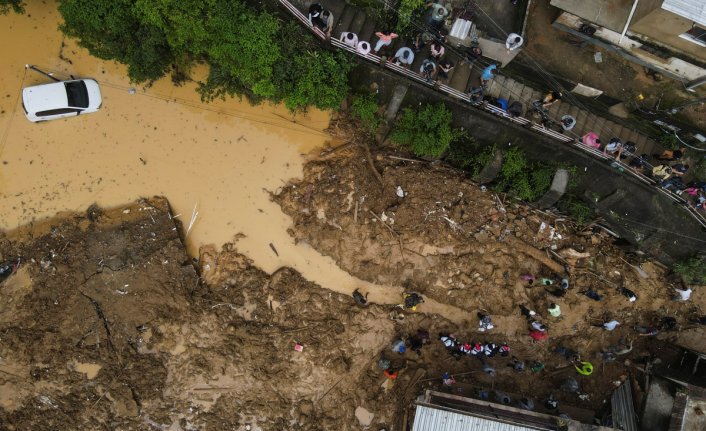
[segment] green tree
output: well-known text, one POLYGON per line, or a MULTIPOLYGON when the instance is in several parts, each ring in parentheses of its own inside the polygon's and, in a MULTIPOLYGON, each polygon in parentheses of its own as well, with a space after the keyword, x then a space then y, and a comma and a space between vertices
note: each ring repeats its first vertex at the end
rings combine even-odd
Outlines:
POLYGON ((383 119, 378 110, 378 105, 374 93, 367 92, 354 97, 351 106, 352 115, 359 120, 365 132, 366 133, 371 136, 375 134, 383 119))
POLYGON ((131 79, 138 82, 153 80, 163 77, 169 69, 175 58, 164 33, 160 28, 140 21, 133 9, 134 2, 130 0, 60 0, 59 10, 65 20, 60 28, 68 36, 77 38, 80 45, 86 48, 93 55, 104 60, 116 60, 128 66, 128 74, 131 79))
POLYGON ((24 13, 24 4, 23 0, 0 0, 0 14, 6 14, 12 9, 16 13, 21 14, 19 13, 24 13))
POLYGON ((395 126, 391 139, 393 143, 408 146, 415 155, 423 157, 439 158, 454 140, 458 139, 466 134, 461 131, 451 127, 452 113, 440 102, 435 105, 428 104, 417 110, 406 108, 395 126))

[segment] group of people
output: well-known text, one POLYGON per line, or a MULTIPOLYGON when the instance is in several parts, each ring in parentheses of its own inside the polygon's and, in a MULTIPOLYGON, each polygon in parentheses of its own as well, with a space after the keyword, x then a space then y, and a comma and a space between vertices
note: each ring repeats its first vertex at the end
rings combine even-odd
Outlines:
POLYGON ((706 181, 697 180, 686 183, 683 178, 690 168, 689 164, 678 161, 685 154, 685 148, 674 150, 666 150, 659 154, 652 154, 651 158, 646 154, 636 155, 636 143, 628 141, 624 143, 618 138, 613 138, 604 146, 596 132, 588 132, 581 139, 582 144, 598 150, 602 149, 604 155, 609 155, 614 157, 616 161, 630 157, 629 166, 638 172, 649 175, 659 183, 660 187, 674 192, 685 197, 690 205, 699 210, 706 211, 706 181))

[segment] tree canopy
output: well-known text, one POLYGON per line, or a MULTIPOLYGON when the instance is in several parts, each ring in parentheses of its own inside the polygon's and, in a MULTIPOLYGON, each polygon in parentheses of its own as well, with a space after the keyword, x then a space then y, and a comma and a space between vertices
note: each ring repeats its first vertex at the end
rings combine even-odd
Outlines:
POLYGON ((155 81, 170 72, 185 72, 197 61, 206 61, 210 66, 210 73, 198 90, 206 101, 216 97, 244 95, 254 102, 265 100, 285 103, 290 110, 300 110, 312 105, 324 109, 337 107, 348 93, 347 74, 351 67, 351 60, 344 54, 333 54, 317 47, 312 36, 294 23, 284 24, 270 13, 253 9, 238 0, 60 0, 59 10, 65 21, 61 28, 64 33, 79 40, 79 44, 99 58, 117 61, 127 65, 129 77, 136 82, 155 81))

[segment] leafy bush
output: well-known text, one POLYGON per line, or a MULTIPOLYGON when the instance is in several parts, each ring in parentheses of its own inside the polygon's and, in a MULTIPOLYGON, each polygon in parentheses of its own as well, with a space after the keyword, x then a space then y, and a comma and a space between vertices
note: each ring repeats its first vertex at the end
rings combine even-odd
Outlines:
POLYGON ((373 136, 382 122, 382 117, 378 112, 378 106, 373 93, 366 93, 355 97, 354 96, 351 106, 353 116, 358 119, 361 123, 365 132, 369 135, 373 136))
POLYGON ((400 0, 398 8, 398 18, 396 32, 400 34, 406 34, 413 20, 414 20, 422 13, 419 13, 421 7, 425 5, 425 0, 400 0))
MULTIPOLYGON (((472 137, 467 135, 462 139, 455 140, 450 144, 448 153, 445 160, 458 168, 463 169, 473 170, 474 165, 476 160, 480 154, 475 139, 472 137)), ((491 149, 494 147, 484 148, 482 152, 486 152, 489 148, 491 149)))
POLYGON ((706 259, 702 256, 700 257, 692 257, 676 264, 673 271, 683 276, 688 283, 704 283, 706 280, 706 259))
POLYGON ((453 141, 462 137, 466 133, 451 127, 452 113, 440 102, 435 105, 428 104, 419 109, 406 108, 396 124, 391 139, 393 143, 408 146, 416 156, 438 158, 444 153, 453 141))
POLYGON ((665 133, 658 136, 657 140, 661 145, 667 149, 675 150, 680 147, 681 143, 675 134, 669 134, 665 133))
POLYGON ((576 222, 579 228, 581 228, 586 225, 586 223, 590 221, 592 217, 592 211, 590 207, 582 201, 575 199, 570 199, 568 203, 568 208, 569 214, 576 222))
POLYGON ((557 167, 544 163, 529 164, 522 150, 517 147, 513 147, 506 152, 504 156, 500 174, 499 188, 515 195, 519 198, 526 201, 534 201, 543 195, 550 187, 557 167))
POLYGON ((0 0, 0 14, 7 14, 11 8, 17 14, 24 13, 24 4, 23 0, 0 0))

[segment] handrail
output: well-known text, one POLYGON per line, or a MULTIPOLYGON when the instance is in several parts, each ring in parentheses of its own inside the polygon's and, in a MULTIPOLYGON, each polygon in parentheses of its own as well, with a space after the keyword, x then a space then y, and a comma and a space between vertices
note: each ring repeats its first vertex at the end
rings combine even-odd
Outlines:
MULTIPOLYGON (((329 43, 335 47, 342 49, 370 62, 379 64, 383 67, 389 69, 418 83, 435 89, 449 96, 470 103, 470 96, 445 84, 430 83, 419 74, 388 60, 381 64, 382 58, 374 53, 363 54, 337 39, 330 39, 318 28, 310 24, 308 18, 298 9, 287 0, 277 0, 318 38, 323 41, 329 39, 329 43)), ((571 138, 560 133, 549 129, 527 118, 510 116, 506 111, 487 103, 472 104, 468 105, 504 118, 510 121, 524 126, 531 130, 557 141, 564 143, 573 143, 574 147, 603 160, 609 160, 613 158, 604 154, 600 151, 582 144, 576 139, 571 138)), ((687 201, 680 196, 659 186, 655 180, 632 169, 620 160, 615 160, 610 164, 616 164, 621 168, 623 173, 627 173, 644 183, 651 185, 656 185, 658 190, 676 202, 686 207, 689 213, 700 223, 702 227, 706 228, 706 218, 689 205, 687 201)))

